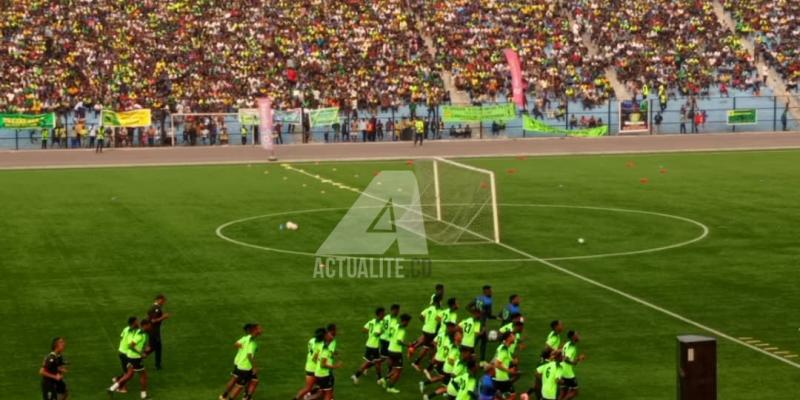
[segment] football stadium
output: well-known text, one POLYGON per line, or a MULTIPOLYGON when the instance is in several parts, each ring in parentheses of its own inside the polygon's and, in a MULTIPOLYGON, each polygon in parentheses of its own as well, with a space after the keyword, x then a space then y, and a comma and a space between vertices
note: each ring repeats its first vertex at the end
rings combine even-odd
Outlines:
POLYGON ((85 399, 231 399, 678 400, 800 399, 800 2, 789 0, 190 0, 125 2, 112 0, 0 1, 0 191, 2 198, 0 278, 0 399, 80 400, 85 399))

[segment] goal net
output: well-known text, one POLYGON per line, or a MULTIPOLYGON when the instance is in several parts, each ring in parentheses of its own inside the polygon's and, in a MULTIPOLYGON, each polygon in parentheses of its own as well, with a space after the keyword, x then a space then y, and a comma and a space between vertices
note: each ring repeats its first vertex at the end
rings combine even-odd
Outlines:
POLYGON ((493 172, 442 158, 415 160, 415 170, 420 190, 420 199, 428 239, 436 243, 445 245, 493 242, 499 242, 500 234, 495 177, 493 172))

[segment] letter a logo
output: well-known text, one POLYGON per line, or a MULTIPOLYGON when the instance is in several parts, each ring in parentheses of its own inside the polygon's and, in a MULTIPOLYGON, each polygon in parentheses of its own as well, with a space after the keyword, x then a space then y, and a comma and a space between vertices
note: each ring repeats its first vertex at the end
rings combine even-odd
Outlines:
POLYGON ((400 255, 428 255, 426 235, 417 180, 412 171, 384 171, 374 178, 367 188, 356 201, 326 240, 317 251, 317 255, 384 255, 396 242, 400 255))

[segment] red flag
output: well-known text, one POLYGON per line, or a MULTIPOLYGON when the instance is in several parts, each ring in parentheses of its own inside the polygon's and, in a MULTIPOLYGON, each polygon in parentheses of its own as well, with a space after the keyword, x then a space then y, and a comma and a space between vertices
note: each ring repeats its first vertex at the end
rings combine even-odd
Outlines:
POLYGON ((261 144, 264 149, 270 151, 274 151, 274 145, 272 137, 273 125, 273 118, 272 103, 270 98, 259 98, 257 101, 257 107, 259 115, 259 127, 261 138, 261 144))
POLYGON ((520 109, 525 107, 525 103, 521 64, 518 53, 512 49, 505 49, 504 53, 508 62, 511 74, 512 80, 513 99, 520 109))

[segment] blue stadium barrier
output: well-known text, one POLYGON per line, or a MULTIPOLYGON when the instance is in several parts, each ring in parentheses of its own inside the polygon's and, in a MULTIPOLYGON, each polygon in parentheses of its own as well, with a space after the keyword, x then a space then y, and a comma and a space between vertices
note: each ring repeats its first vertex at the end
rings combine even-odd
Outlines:
MULTIPOLYGON (((788 98, 770 95, 754 96, 748 93, 731 90, 731 97, 724 97, 714 91, 707 97, 697 97, 697 109, 708 113, 705 125, 694 128, 691 121, 686 122, 686 133, 767 132, 784 130, 782 118, 786 110, 786 130, 793 131, 800 130, 800 121, 795 117, 800 111, 793 107, 787 109, 788 98), (727 111, 735 109, 756 109, 758 116, 757 124, 729 126, 727 122, 727 111)), ((565 115, 558 119, 553 112, 558 102, 553 100, 553 108, 543 111, 541 121, 554 127, 570 129, 569 119, 593 118, 609 125, 609 135, 619 135, 619 102, 612 100, 586 110, 579 102, 568 102, 565 115)), ((670 98, 662 114, 663 120, 660 126, 650 125, 646 134, 681 134, 681 110, 688 102, 687 98, 670 98)), ((0 149, 41 149, 41 136, 39 131, 0 129, 0 149)), ((510 138, 553 136, 546 134, 522 131, 522 116, 505 123, 505 128, 496 136, 510 138)), ((411 115, 411 108, 406 105, 393 110, 380 110, 373 115, 384 124, 392 119, 397 123, 411 115)), ((224 116, 224 121, 229 133, 228 146, 241 146, 241 127, 235 115, 224 116)), ((309 138, 311 142, 341 141, 341 137, 335 138, 332 127, 312 127, 309 138)), ((472 138, 492 138, 491 121, 480 124, 471 124, 472 138)), ((284 144, 302 143, 301 126, 294 127, 294 134, 289 133, 289 127, 284 126, 281 134, 284 144)), ((190 146, 190 142, 184 135, 185 124, 178 122, 175 126, 176 146, 190 146)), ((427 118, 441 115, 441 108, 429 110, 425 105, 417 105, 414 112, 418 117, 427 118)), ((464 128, 462 123, 446 123, 435 139, 455 139, 447 135, 451 127, 464 128)), ((89 110, 86 114, 86 127, 98 126, 99 114, 89 110)), ((651 95, 647 102, 650 108, 650 120, 660 109, 656 96, 651 95)), ((74 112, 66 115, 66 124, 71 133, 77 121, 74 112)), ((132 147, 142 147, 137 130, 134 134, 132 147)), ((372 112, 361 110, 357 114, 361 119, 373 116, 372 112)), ((198 137, 195 146, 209 146, 209 141, 198 137)), ((390 132, 384 132, 384 141, 397 139, 390 132)), ((245 145, 256 145, 252 132, 245 145)), ((341 115, 342 123, 349 123, 351 116, 341 115)), ((88 147, 88 137, 81 142, 82 149, 88 147)), ((157 140, 155 146, 167 145, 171 143, 157 140)), ((505 99, 499 96, 496 103, 504 103, 505 99)), ((52 132, 49 148, 54 146, 52 132)), ((164 127, 169 130, 169 118, 164 127)), ((533 104, 534 99, 530 98, 528 104, 533 104)), ((429 139, 434 139, 433 135, 429 133, 429 139)), ((358 141, 362 140, 358 132, 358 141)), ((61 148, 69 147, 62 144, 61 148)))

